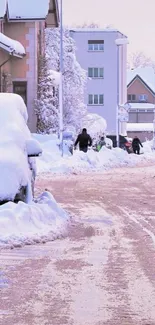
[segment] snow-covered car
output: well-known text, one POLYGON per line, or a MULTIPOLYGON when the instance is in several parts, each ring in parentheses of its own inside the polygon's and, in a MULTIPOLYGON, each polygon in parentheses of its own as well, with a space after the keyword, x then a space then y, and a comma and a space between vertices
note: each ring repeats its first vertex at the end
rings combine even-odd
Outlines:
POLYGON ((0 176, 1 179, 0 184, 0 205, 9 201, 17 202, 20 201, 28 202, 32 198, 34 190, 34 184, 36 173, 35 157, 39 156, 42 152, 39 142, 32 137, 29 129, 27 125, 28 117, 27 109, 25 104, 23 100, 19 95, 10 93, 0 93, 0 176))
MULTIPOLYGON (((132 139, 125 136, 120 135, 119 138, 119 144, 120 148, 128 152, 129 154, 132 153, 132 139)), ((111 140, 114 148, 118 147, 117 146, 117 144, 116 135, 107 135, 106 139, 111 140)))

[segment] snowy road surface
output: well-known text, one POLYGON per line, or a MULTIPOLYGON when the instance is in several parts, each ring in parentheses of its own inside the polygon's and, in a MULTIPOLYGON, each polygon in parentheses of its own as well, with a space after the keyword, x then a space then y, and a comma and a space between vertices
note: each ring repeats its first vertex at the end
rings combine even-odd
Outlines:
POLYGON ((90 174, 55 177, 46 175, 38 180, 36 194, 40 193, 45 189, 51 190, 57 201, 73 214, 73 223, 69 230, 69 236, 64 239, 42 245, 25 247, 21 249, 1 252, 0 279, 0 325, 111 325, 155 325, 155 194, 155 171, 154 167, 119 169, 100 174, 90 174))

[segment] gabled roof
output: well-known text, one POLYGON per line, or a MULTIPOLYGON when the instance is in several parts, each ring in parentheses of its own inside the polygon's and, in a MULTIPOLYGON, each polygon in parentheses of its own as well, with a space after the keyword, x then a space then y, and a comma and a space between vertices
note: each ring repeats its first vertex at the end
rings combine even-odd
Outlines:
POLYGON ((9 54, 17 57, 22 58, 25 56, 25 50, 22 44, 19 42, 8 37, 1 33, 0 34, 0 48, 8 52, 9 54))
POLYGON ((144 67, 146 68, 139 68, 127 71, 127 87, 129 87, 137 78, 142 82, 143 82, 146 87, 152 92, 155 93, 155 74, 153 68, 149 67, 144 67))
MULTIPOLYGON (((50 0, 0 0, 0 18, 4 17, 7 12, 8 21, 25 20, 45 20, 48 14, 49 10, 49 6, 50 0)), ((52 0, 56 3, 57 3, 57 0, 52 0)))

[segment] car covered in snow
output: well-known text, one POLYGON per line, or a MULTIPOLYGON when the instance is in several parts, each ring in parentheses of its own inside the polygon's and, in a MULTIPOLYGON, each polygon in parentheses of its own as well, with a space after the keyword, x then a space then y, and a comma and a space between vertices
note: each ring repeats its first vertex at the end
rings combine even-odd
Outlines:
MULTIPOLYGON (((129 138, 125 136, 120 135, 119 138, 119 144, 120 148, 128 152, 128 153, 132 153, 132 139, 129 138)), ((116 148, 117 146, 117 142, 116 135, 107 135, 106 138, 112 141, 113 147, 116 148)))
POLYGON ((0 172, 1 176, 0 187, 0 205, 9 201, 18 202, 20 201, 27 202, 32 199, 34 191, 34 183, 36 175, 36 170, 35 157, 39 156, 42 152, 39 142, 33 138, 27 125, 28 119, 28 115, 26 106, 21 96, 16 94, 8 93, 0 93, 0 172))

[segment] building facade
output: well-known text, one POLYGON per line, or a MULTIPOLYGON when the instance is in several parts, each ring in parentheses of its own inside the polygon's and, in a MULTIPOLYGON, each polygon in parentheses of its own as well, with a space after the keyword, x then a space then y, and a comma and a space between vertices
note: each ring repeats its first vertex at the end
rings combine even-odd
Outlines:
POLYGON ((1 0, 0 3, 0 92, 13 92, 22 96, 27 106, 29 118, 28 124, 31 131, 35 133, 36 129, 35 99, 37 99, 38 75, 39 61, 41 56, 44 55, 44 31, 46 27, 56 27, 58 24, 58 15, 57 0, 43 0, 45 1, 37 0, 33 0, 33 2, 29 0, 23 0, 11 1, 1 0))
POLYGON ((152 138, 153 129, 153 125, 155 105, 155 74, 153 68, 149 67, 140 68, 129 70, 127 72, 127 99, 130 106, 129 119, 129 123, 127 127, 128 135, 132 136, 137 135, 143 140, 152 138))
POLYGON ((114 41, 119 38, 127 38, 123 34, 116 30, 107 29, 103 30, 90 28, 88 29, 83 28, 81 29, 77 29, 71 30, 71 37, 75 40, 77 49, 76 53, 78 62, 81 64, 82 68, 87 71, 88 77, 87 86, 85 92, 85 104, 87 105, 89 113, 94 113, 99 115, 106 119, 107 123, 107 130, 109 134, 115 134, 116 130, 116 118, 117 96, 117 74, 119 70, 119 100, 120 104, 124 104, 127 100, 126 79, 127 48, 126 45, 119 46, 119 67, 118 69, 117 51, 117 47, 114 41))

